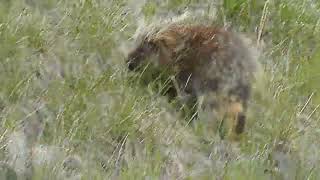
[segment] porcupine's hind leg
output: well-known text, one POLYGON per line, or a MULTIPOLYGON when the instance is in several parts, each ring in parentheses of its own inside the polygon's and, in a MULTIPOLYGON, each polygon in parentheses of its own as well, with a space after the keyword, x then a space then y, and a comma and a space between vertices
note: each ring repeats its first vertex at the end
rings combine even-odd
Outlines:
POLYGON ((226 116, 229 129, 228 132, 228 139, 233 140, 239 140, 245 129, 246 120, 246 116, 247 104, 249 99, 250 93, 250 89, 249 85, 244 84, 240 84, 240 85, 230 91, 227 99, 225 108, 226 112, 225 116, 226 116))

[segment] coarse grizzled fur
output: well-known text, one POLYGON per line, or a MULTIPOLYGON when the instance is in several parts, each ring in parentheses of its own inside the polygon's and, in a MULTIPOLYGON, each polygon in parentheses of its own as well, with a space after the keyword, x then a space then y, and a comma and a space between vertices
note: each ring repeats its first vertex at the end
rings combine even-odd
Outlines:
POLYGON ((188 25, 174 23, 161 27, 156 27, 146 32, 140 34, 140 38, 135 48, 128 54, 127 61, 129 70, 135 70, 146 61, 150 61, 158 67, 167 67, 174 75, 177 86, 175 87, 181 96, 195 97, 200 103, 202 109, 210 109, 221 114, 229 119, 229 135, 233 140, 245 130, 246 111, 250 97, 251 86, 254 79, 255 75, 259 68, 255 49, 250 45, 248 40, 240 34, 222 28, 202 25, 188 25))

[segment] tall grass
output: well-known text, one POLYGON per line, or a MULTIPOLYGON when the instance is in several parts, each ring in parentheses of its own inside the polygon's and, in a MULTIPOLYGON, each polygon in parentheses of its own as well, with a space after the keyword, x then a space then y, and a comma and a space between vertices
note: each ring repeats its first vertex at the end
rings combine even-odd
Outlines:
POLYGON ((267 1, 257 0, 187 0, 155 1, 69 0, 0 0, 0 167, 0 178, 59 179, 236 179, 320 179, 319 105, 320 101, 319 86, 320 52, 319 46, 320 34, 319 16, 320 12, 320 2, 313 0, 271 0, 267 1), (238 145, 220 140, 218 135, 205 130, 206 123, 198 122, 200 126, 190 126, 173 103, 168 102, 166 97, 161 96, 161 83, 156 81, 148 86, 142 86, 139 80, 140 75, 127 73, 124 61, 126 51, 139 22, 149 23, 160 18, 167 18, 181 14, 188 10, 195 18, 207 24, 224 25, 258 39, 262 54, 259 60, 263 67, 264 73, 255 84, 253 98, 250 105, 245 137, 238 145))

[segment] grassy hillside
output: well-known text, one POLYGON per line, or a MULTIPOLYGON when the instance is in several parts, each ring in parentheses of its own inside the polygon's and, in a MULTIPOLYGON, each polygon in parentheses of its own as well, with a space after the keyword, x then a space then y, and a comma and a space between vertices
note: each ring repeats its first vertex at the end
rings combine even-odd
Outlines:
POLYGON ((0 0, 0 175, 0 179, 12 179, 23 177, 33 179, 210 179, 320 179, 320 113, 319 109, 320 101, 320 44, 320 3, 316 0, 173 0, 169 1, 111 0, 0 0), (191 12, 196 20, 208 24, 227 25, 240 32, 244 32, 258 40, 263 52, 259 60, 265 72, 255 84, 254 95, 250 105, 245 137, 239 144, 232 144, 220 140, 217 134, 205 131, 206 124, 200 121, 197 126, 188 126, 188 120, 182 118, 176 108, 161 95, 161 84, 157 81, 148 86, 141 86, 139 74, 133 75, 127 72, 124 62, 125 53, 139 22, 144 18, 147 23, 162 17, 171 17, 187 11, 191 12))

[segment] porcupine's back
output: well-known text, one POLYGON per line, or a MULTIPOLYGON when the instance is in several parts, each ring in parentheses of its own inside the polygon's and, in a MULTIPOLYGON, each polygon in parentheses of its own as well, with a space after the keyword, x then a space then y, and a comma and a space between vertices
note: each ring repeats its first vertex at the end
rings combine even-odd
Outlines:
MULTIPOLYGON (((189 76, 192 74, 193 84, 191 88, 197 91, 210 91, 214 89, 219 89, 222 91, 228 91, 242 84, 250 84, 258 68, 258 64, 256 60, 255 50, 250 45, 247 39, 240 34, 234 33, 220 28, 197 25, 192 26, 176 25, 174 24, 149 37, 150 41, 156 44, 160 47, 159 56, 159 60, 160 64, 173 64, 171 65, 176 71, 178 73, 187 74, 184 76, 189 76)), ((186 77, 181 78, 186 80, 186 77)))

